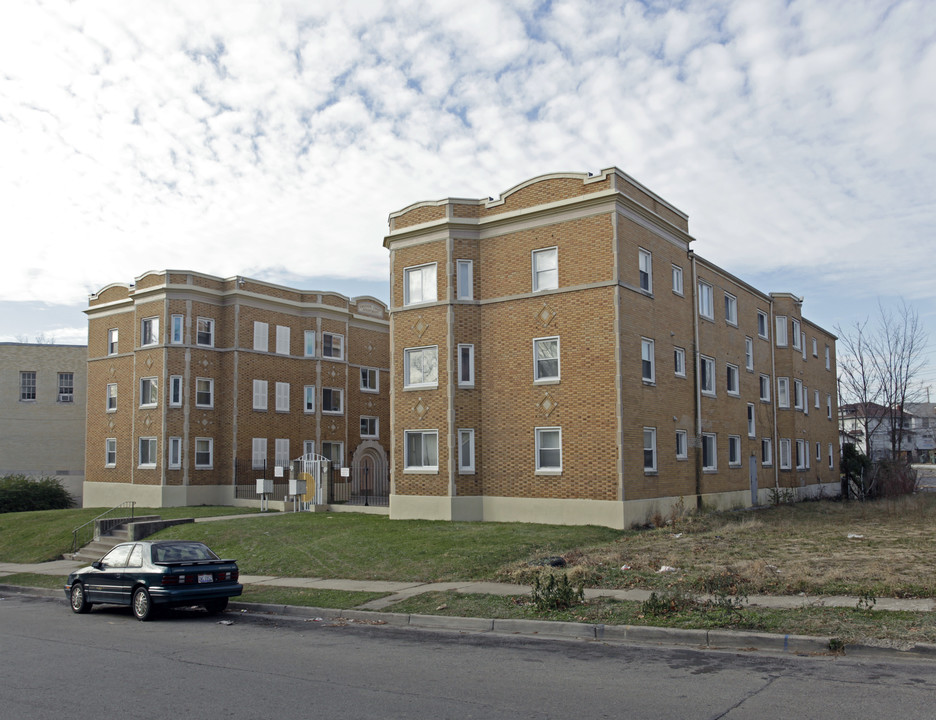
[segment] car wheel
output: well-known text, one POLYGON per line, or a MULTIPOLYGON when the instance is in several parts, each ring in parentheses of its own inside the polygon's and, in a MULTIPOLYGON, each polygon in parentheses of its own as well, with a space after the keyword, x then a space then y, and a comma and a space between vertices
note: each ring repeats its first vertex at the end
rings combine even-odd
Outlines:
POLYGON ((132 598, 132 608, 134 616, 141 621, 146 621, 152 618, 154 613, 153 606, 150 595, 145 587, 139 587, 134 590, 132 598))
POLYGON ((207 612, 212 615, 218 614, 224 611, 228 604, 228 598, 222 598, 208 601, 203 604, 207 612))
POLYGON ((92 606, 87 600, 82 583, 77 582, 72 585, 70 593, 70 605, 73 612, 81 614, 89 612, 92 606))

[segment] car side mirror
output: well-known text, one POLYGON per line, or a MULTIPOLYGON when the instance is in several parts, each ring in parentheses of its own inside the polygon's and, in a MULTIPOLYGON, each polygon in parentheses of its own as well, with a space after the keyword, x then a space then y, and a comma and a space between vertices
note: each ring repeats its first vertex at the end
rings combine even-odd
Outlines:
POLYGON ((92 567, 98 570, 102 570, 103 566, 102 562, 100 560, 92 562, 92 567))

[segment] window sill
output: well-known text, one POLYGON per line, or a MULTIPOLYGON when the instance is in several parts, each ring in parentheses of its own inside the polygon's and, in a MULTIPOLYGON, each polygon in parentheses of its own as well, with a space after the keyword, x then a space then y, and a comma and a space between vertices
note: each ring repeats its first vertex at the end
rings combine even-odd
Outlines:
POLYGON ((336 416, 340 416, 344 414, 343 411, 329 411, 323 410, 322 413, 324 415, 336 416))
POLYGON ((202 405, 196 404, 196 409, 209 410, 213 410, 215 406, 211 405, 202 405))
POLYGON ((705 397, 716 398, 717 394, 715 392, 707 391, 701 391, 701 395, 705 397))
POLYGON ((686 455, 682 456, 676 456, 676 458, 675 458, 677 461, 684 462, 688 460, 688 456, 684 456, 686 455))
POLYGON ((459 469, 458 474, 467 476, 470 475, 475 475, 476 471, 472 468, 473 469, 459 469))
POLYGON ((560 378, 547 378, 543 379, 534 379, 534 385, 554 385, 560 383, 560 378))
POLYGON ((535 469, 535 475, 544 476, 560 476, 562 473, 562 468, 556 469, 535 469))
MULTIPOLYGON (((209 465, 201 466, 196 465, 194 470, 213 470, 213 465, 209 465)), ((178 468, 172 468, 175 469, 180 469, 178 468)))
POLYGON ((706 474, 715 474, 719 471, 718 470, 717 468, 703 468, 703 473, 706 474))
POLYGON ((734 392, 730 391, 725 394, 730 397, 734 397, 739 398, 740 396, 740 392, 734 392))
POLYGON ((688 376, 684 373, 674 373, 675 377, 682 379, 686 379, 687 377, 688 376))
POLYGON ((379 394, 379 389, 361 388, 360 387, 361 392, 371 394, 379 394))
POLYGON ((105 464, 104 468, 107 469, 113 469, 117 466, 114 464, 105 464))
POLYGON ((655 470, 644 469, 644 473, 645 477, 650 476, 658 476, 658 472, 659 471, 655 470))
POLYGON ((460 383, 456 386, 460 389, 475 389, 476 385, 474 383, 468 384, 464 384, 460 383))
POLYGON ((417 468, 416 467, 408 468, 404 468, 403 474, 423 474, 427 475, 431 474, 436 475, 438 474, 438 467, 417 468))
POLYGON ((648 379, 646 378, 642 378, 642 381, 643 385, 653 387, 657 386, 656 385, 655 380, 648 379))
POLYGON ((404 386, 402 391, 410 391, 433 390, 438 389, 438 384, 437 383, 433 384, 424 384, 404 386))
POLYGON ((141 405, 140 404, 139 409, 154 409, 158 407, 158 404, 147 404, 145 405, 141 405))
POLYGON ((155 470, 157 465, 153 464, 142 464, 137 466, 137 469, 142 470, 155 470))

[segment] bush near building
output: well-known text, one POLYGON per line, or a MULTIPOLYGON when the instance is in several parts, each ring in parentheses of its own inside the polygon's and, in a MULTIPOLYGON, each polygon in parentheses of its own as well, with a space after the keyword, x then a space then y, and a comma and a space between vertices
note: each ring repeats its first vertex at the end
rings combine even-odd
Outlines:
POLYGON ((73 504, 73 500, 58 478, 52 477, 45 477, 35 478, 24 475, 7 475, 0 478, 0 513, 58 509, 70 508, 73 504))

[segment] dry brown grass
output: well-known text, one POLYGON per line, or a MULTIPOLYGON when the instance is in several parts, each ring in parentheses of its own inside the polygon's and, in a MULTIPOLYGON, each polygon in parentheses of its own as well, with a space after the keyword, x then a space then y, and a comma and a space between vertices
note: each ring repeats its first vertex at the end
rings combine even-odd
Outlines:
MULTIPOLYGON (((611 545, 577 550, 566 555, 567 573, 591 586, 665 588, 678 581, 700 586, 705 579, 729 569, 744 579, 749 594, 843 594, 880 597, 930 597, 936 595, 936 494, 920 494, 865 503, 811 502, 771 507, 759 510, 703 514, 672 518, 662 527, 632 531, 611 545), (677 568, 676 572, 658 573, 662 566, 677 568)), ((518 563, 501 573, 504 578, 522 581, 529 578, 532 568, 518 563)))

